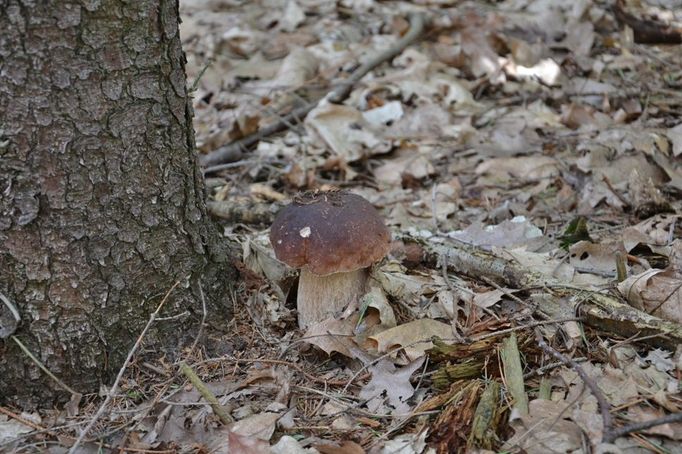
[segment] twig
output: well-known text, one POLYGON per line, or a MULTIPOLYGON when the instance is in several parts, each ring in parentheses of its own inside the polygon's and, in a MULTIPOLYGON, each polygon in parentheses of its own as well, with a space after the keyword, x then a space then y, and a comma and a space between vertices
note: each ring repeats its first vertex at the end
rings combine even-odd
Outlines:
POLYGON ((655 334, 647 336, 638 337, 641 332, 638 332, 632 336, 619 342, 618 342, 611 347, 612 350, 619 347, 630 344, 631 343, 638 342, 658 337, 663 336, 663 334, 655 334))
POLYGON ((668 234, 668 236, 666 244, 669 245, 673 242, 675 234, 675 229, 677 221, 677 218, 673 218, 672 222, 671 222, 668 234))
POLYGON ((163 395, 167 391, 171 384, 167 381, 163 386, 163 387, 154 397, 150 404, 145 407, 147 408, 139 408, 135 409, 136 415, 136 422, 129 427, 118 444, 119 454, 124 454, 129 449, 125 447, 132 432, 146 419, 150 412, 160 400, 163 395))
POLYGON ((16 322, 20 322, 21 320, 20 314, 16 308, 11 302, 4 294, 0 292, 0 302, 1 300, 12 314, 16 322))
POLYGON ((155 320, 158 321, 170 321, 177 320, 179 319, 188 317, 191 313, 188 311, 184 311, 181 313, 165 317, 159 317, 155 320))
POLYGON ((43 430, 43 427, 10 411, 0 406, 0 412, 17 421, 22 424, 35 430, 43 430))
MULTIPOLYGON (((552 428, 557 422, 564 418, 565 413, 571 408, 575 406, 582 396, 585 391, 584 387, 571 401, 567 403, 565 407, 557 414, 550 423, 545 426, 549 429, 552 428)), ((520 441, 524 439, 534 431, 538 428, 545 424, 545 418, 538 418, 538 421, 530 426, 526 431, 518 435, 517 442, 517 446, 520 441)), ((509 446, 508 441, 503 444, 503 448, 507 447, 509 446)))
MULTIPOLYGON (((532 327, 549 324, 566 322, 567 321, 578 321, 583 320, 580 318, 572 317, 561 319, 540 321, 527 324, 523 326, 515 327, 475 337, 471 339, 464 339, 465 342, 475 342, 486 338, 493 337, 532 327)), ((344 393, 348 390, 349 386, 360 376, 360 374, 383 359, 392 355, 402 349, 416 345, 420 343, 431 342, 431 339, 427 339, 423 340, 419 340, 402 346, 398 346, 382 355, 363 365, 346 383, 342 391, 344 393)), ((447 339, 442 339, 440 340, 461 343, 463 339, 453 338, 447 339)))
POLYGON ((232 168, 247 166, 247 165, 254 164, 258 162, 257 160, 252 160, 246 159, 238 160, 233 162, 231 159, 226 159, 225 163, 213 166, 202 168, 204 175, 232 168))
POLYGON ((621 251, 616 251, 615 256, 616 268, 617 282, 623 282, 627 277, 626 261, 625 257, 621 251))
MULTIPOLYGON (((46 433, 57 438, 57 429, 67 428, 79 425, 81 423, 70 424, 62 426, 49 428, 45 428, 10 411, 0 406, 0 412, 17 421, 22 424, 34 429, 34 431, 18 435, 16 438, 0 443, 0 449, 20 439, 36 435, 42 433, 46 433)), ((176 452, 175 450, 152 450, 136 448, 126 448, 126 451, 144 453, 167 454, 172 454, 176 452)), ((114 445, 102 444, 101 446, 108 449, 115 449, 114 445)), ((75 438, 68 435, 61 434, 60 437, 71 440, 75 438)))
MULTIPOLYGON (((197 362, 193 365, 197 365, 223 361, 224 360, 233 362, 237 365, 240 363, 250 364, 257 363, 283 365, 296 370, 312 381, 331 386, 342 386, 347 384, 347 380, 329 380, 318 377, 305 371, 303 368, 292 362, 283 360, 259 358, 237 358, 224 356, 226 357, 211 358, 197 362)), ((369 377, 369 372, 357 378, 363 380, 369 377)))
POLYGON ((603 175, 602 180, 610 191, 624 206, 625 209, 633 205, 614 187, 609 178, 605 175, 603 175))
POLYGON ((522 299, 515 295, 510 291, 502 287, 498 283, 491 279, 485 276, 480 277, 486 282, 501 292, 506 296, 512 299, 521 305, 528 308, 535 309, 534 305, 522 300, 522 299))
POLYGON ((435 183, 432 185, 431 196, 431 203, 432 219, 434 226, 434 228, 436 232, 440 232, 439 224, 436 209, 436 199, 437 193, 436 189, 437 185, 435 183))
POLYGON ((678 412, 656 419, 629 424, 625 426, 616 429, 612 429, 605 433, 603 441, 606 443, 611 443, 617 439, 617 438, 630 433, 647 429, 657 426, 670 423, 678 422, 682 422, 682 412, 678 412))
POLYGON ((159 304, 156 309, 151 315, 146 325, 128 354, 126 359, 120 369, 117 376, 104 401, 101 405, 96 413, 85 428, 81 432, 78 438, 69 450, 69 454, 76 454, 81 443, 96 423, 104 414, 113 397, 118 389, 119 384, 127 367, 131 361, 133 356, 141 344, 143 339, 155 320, 158 314, 165 304, 173 290, 181 283, 178 279, 168 291, 159 304))
MULTIPOLYGON (((323 98, 332 103, 340 103, 349 95, 354 85, 358 83, 367 73, 382 63, 398 55, 421 35, 424 29, 425 17, 420 13, 413 13, 409 15, 410 28, 406 34, 391 47, 378 54, 359 67, 340 85, 331 91, 323 98)), ((263 138, 285 129, 287 125, 302 119, 317 106, 317 102, 297 108, 287 115, 279 119, 274 123, 244 138, 220 148, 210 153, 200 156, 200 164, 205 167, 217 165, 224 162, 226 158, 251 147, 263 138)))
POLYGON ((641 434, 637 433, 638 434, 632 434, 632 437, 639 446, 655 454, 670 454, 670 451, 661 449, 663 448, 660 445, 655 443, 651 440, 641 434))
POLYGON ((209 404, 214 412, 219 418, 223 424, 228 425, 232 423, 233 419, 221 404, 220 404, 215 396, 199 378, 195 372, 183 361, 179 365, 181 371, 189 380, 195 388, 209 404))
POLYGON ((195 79, 191 87, 187 90, 191 93, 195 92, 197 90, 199 82, 205 73, 208 68, 214 63, 215 59, 213 58, 209 58, 205 65, 204 65, 195 79))
POLYGON ((583 318, 579 317, 568 317, 564 318, 538 321, 531 322, 526 324, 489 333, 483 334, 466 339, 467 342, 472 343, 482 340, 503 335, 517 331, 523 330, 534 327, 551 324, 563 323, 573 321, 583 321, 583 318))
MULTIPOLYGON (((294 388, 297 389, 319 395, 346 407, 334 414, 341 414, 347 412, 354 412, 367 417, 376 418, 386 418, 399 419, 414 416, 438 414, 438 411, 431 411, 415 413, 399 414, 383 414, 373 413, 359 408, 353 404, 347 402, 340 398, 316 389, 298 385, 294 385, 294 388)), ((342 396, 351 399, 359 400, 358 398, 347 396, 342 396)), ((367 401, 359 401, 360 404, 364 404, 367 401)))
MULTIPOLYGON (((536 376, 543 376, 547 372, 560 366, 564 365, 564 362, 557 362, 551 363, 534 370, 528 373, 524 374, 523 378, 526 379, 532 378, 536 376)), ((582 357, 580 358, 576 358, 572 359, 577 363, 587 361, 587 358, 582 357)))
POLYGON ((546 352, 571 368, 578 374, 597 400, 603 423, 603 441, 606 441, 607 436, 612 432, 612 421, 610 411, 610 405, 595 382, 584 370, 577 362, 549 346, 544 340, 540 331, 536 329, 536 340, 539 346, 546 352))
POLYGON ((258 142, 262 139, 285 129, 288 122, 294 121, 298 118, 303 118, 317 105, 313 103, 298 108, 282 118, 250 135, 230 144, 221 147, 214 151, 199 157, 200 164, 205 167, 213 166, 230 161, 236 161, 242 158, 233 159, 237 156, 242 156, 244 151, 258 142))
POLYGON ((40 362, 28 349, 16 336, 11 336, 12 340, 17 344, 24 354, 28 356, 39 368, 60 386, 65 390, 75 396, 82 396, 82 394, 77 392, 63 382, 57 377, 40 362))
MULTIPOLYGON (((447 256, 443 255, 440 258, 442 276, 444 281, 454 300, 457 294, 456 290, 449 277, 448 270, 447 256)), ((466 332, 465 331, 458 319, 458 311, 455 310, 452 318, 455 329, 452 333, 458 338, 457 342, 463 342, 462 333, 466 332)), ((465 302, 466 309, 467 326, 472 312, 470 302, 465 302)), ((468 289, 461 289, 459 290, 467 291, 473 295, 472 291, 468 289)))

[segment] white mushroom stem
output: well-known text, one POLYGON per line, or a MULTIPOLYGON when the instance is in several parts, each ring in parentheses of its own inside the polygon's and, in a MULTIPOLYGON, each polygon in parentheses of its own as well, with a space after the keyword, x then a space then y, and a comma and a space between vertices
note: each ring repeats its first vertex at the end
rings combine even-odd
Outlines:
POLYGON ((311 325, 327 318, 337 316, 344 311, 349 304, 356 304, 365 292, 369 273, 368 267, 349 272, 337 273, 324 276, 320 276, 303 269, 300 274, 297 298, 298 322, 300 329, 306 329, 311 325))

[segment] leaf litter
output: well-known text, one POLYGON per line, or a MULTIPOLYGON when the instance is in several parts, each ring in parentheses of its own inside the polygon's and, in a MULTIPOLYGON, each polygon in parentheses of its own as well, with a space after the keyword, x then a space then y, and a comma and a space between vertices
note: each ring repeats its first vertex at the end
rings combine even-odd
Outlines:
MULTIPOLYGON (((230 326, 204 333, 197 349, 187 349, 188 363, 236 422, 224 426, 199 393, 163 358, 133 363, 107 420, 99 423, 97 440, 135 452, 325 453, 564 452, 676 452, 682 449, 682 423, 677 419, 607 438, 621 427, 681 413, 682 350, 662 341, 680 335, 595 322, 583 314, 594 293, 669 322, 681 324, 680 221, 682 182, 682 61, 678 46, 643 44, 639 21, 623 23, 624 11, 671 33, 682 28, 682 11, 671 2, 562 2, 554 0, 508 0, 492 4, 446 1, 385 2, 372 0, 207 0, 181 2, 181 34, 187 57, 188 84, 193 91, 197 148, 204 156, 283 121, 283 132, 261 136, 206 173, 209 211, 224 224, 226 238, 243 248, 238 265, 242 278, 233 296, 236 317, 230 326), (276 260, 267 238, 268 226, 278 209, 300 191, 344 188, 368 198, 383 214, 394 235, 393 251, 372 273, 370 291, 357 306, 302 333, 296 330, 295 293, 297 273, 276 260), (520 286, 500 274, 459 270, 453 244, 475 247, 545 278, 545 285, 520 286), (422 13, 426 24, 418 40, 353 84, 344 102, 332 102, 324 96, 343 85, 353 71, 409 32, 411 14, 422 13), (534 331, 573 363, 559 361, 535 342, 534 331), (576 237, 566 229, 578 218, 585 219, 590 239, 576 237), (607 401, 612 422, 604 420, 599 399, 581 374, 585 374, 607 401), (547 318, 550 301, 576 310, 547 318), (509 367, 505 344, 517 349, 517 368, 509 367), (290 116, 303 107, 307 115, 290 116)), ((58 412, 0 415, 0 443, 11 448, 56 438, 68 447, 75 417, 58 412)), ((95 399, 86 399, 77 417, 84 421, 94 411, 95 399)), ((87 443, 82 452, 97 451, 97 443, 87 443)))

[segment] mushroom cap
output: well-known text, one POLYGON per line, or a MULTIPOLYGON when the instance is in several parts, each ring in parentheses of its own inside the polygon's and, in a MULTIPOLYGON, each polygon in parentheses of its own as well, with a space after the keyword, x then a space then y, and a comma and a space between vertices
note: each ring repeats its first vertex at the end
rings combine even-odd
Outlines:
POLYGON ((390 234, 378 212, 370 203, 361 196, 342 191, 305 193, 295 198, 293 202, 281 210, 276 217, 271 228, 270 241, 279 260, 295 268, 304 268, 317 275, 326 275, 341 272, 347 272, 367 267, 383 258, 388 253, 390 246, 390 234))

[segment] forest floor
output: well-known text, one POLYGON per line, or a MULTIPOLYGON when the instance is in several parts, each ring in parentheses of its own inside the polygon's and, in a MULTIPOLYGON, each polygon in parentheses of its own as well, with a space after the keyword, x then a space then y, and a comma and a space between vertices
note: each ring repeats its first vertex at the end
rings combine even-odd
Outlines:
POLYGON ((188 85, 193 88, 196 138, 207 183, 209 212, 225 227, 225 236, 242 247, 241 280, 234 296, 235 316, 228 338, 215 338, 223 352, 195 349, 187 362, 234 423, 226 424, 170 362, 138 360, 130 366, 108 417, 99 424, 99 433, 116 433, 103 445, 87 444, 88 451, 126 445, 111 452, 314 453, 328 454, 498 452, 559 453, 569 452, 682 453, 682 119, 682 8, 676 0, 612 1, 507 0, 498 2, 338 0, 181 0, 181 33, 188 60, 188 85), (363 299, 363 318, 342 317, 302 333, 296 322, 295 288, 297 272, 276 260, 267 235, 275 214, 301 191, 343 189, 365 197, 379 210, 394 238, 390 255, 372 270, 370 291, 363 299))

